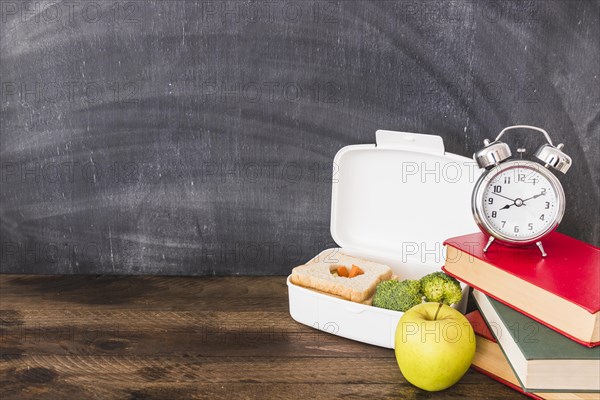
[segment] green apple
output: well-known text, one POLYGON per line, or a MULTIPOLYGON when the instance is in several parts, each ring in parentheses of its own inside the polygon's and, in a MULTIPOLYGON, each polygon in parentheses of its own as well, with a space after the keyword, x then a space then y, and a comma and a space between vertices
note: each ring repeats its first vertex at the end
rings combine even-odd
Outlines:
POLYGON ((474 331, 468 320, 458 311, 449 306, 438 303, 430 302, 417 305, 406 311, 399 321, 395 335, 395 351, 397 362, 404 377, 412 384, 427 391, 437 391, 445 389, 453 385, 463 376, 470 366, 475 353, 476 345, 474 331))

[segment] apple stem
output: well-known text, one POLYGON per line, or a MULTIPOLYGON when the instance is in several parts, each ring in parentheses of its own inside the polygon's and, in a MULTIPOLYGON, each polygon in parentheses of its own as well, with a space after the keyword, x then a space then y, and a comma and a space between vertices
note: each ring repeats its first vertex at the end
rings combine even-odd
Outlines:
POLYGON ((439 312, 443 305, 443 303, 439 303, 439 306, 434 317, 434 320, 437 320, 437 317, 439 312))

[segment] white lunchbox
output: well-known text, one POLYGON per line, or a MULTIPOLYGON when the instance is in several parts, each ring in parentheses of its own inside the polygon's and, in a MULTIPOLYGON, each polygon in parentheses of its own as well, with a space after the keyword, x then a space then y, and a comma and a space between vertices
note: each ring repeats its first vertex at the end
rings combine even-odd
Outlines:
MULTIPOLYGON (((470 198, 475 183, 481 173, 474 161, 468 158, 445 152, 442 138, 438 136, 379 130, 376 134, 376 145, 353 145, 342 148, 336 155, 334 161, 331 218, 331 235, 340 248, 326 250, 317 256, 335 258, 336 251, 387 264, 403 279, 416 279, 440 269, 443 264, 443 241, 448 238, 478 231, 470 209, 470 198)), ((289 305, 292 318, 303 324, 340 336, 366 343, 394 349, 394 337, 397 324, 403 313, 352 302, 324 294, 293 284, 288 276, 289 305)), ((453 307, 465 312, 468 287, 463 285, 463 300, 453 307)))

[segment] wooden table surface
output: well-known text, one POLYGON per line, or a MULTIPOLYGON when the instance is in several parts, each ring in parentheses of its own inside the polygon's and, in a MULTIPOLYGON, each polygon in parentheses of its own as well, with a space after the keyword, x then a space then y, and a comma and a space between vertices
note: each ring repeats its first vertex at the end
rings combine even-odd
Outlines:
POLYGON ((226 399, 313 398, 395 398, 516 399, 526 397, 471 369, 458 384, 442 392, 430 393, 418 389, 407 383, 399 372, 393 351, 355 342, 324 333, 297 323, 289 315, 285 277, 236 277, 220 278, 172 277, 54 276, 1 275, 0 280, 0 399, 161 399, 194 398, 226 399))

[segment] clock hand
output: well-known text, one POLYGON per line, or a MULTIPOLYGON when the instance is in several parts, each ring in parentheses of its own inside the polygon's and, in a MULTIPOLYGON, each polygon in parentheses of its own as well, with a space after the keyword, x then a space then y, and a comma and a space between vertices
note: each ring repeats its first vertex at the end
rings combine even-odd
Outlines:
POLYGON ((495 192, 493 192, 491 193, 500 197, 502 197, 513 202, 514 204, 515 200, 500 194, 495 192))
POLYGON ((507 209, 514 205, 514 203, 512 204, 508 204, 501 208, 500 209, 500 210, 507 209))
POLYGON ((524 200, 523 199, 523 203, 529 200, 534 199, 543 195, 545 194, 543 193, 539 193, 541 194, 538 194, 524 200))

